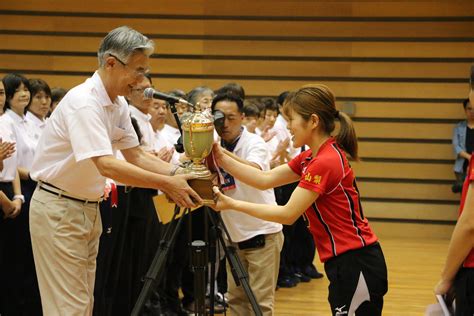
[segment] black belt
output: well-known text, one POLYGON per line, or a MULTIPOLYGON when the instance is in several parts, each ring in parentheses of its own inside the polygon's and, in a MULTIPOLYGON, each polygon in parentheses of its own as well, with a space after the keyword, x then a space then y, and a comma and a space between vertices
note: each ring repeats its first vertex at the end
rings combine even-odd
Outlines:
POLYGON ((67 194, 67 192, 55 186, 45 182, 40 182, 39 186, 41 190, 43 190, 49 193, 53 194, 57 196, 66 198, 72 200, 84 203, 98 203, 102 200, 91 200, 76 198, 71 196, 67 194), (59 193, 61 192, 56 192, 45 187, 44 185, 51 187, 63 192, 59 193))
POLYGON ((263 234, 259 235, 257 235, 247 240, 240 242, 237 243, 240 250, 249 249, 259 248, 263 248, 265 245, 265 235, 263 234))

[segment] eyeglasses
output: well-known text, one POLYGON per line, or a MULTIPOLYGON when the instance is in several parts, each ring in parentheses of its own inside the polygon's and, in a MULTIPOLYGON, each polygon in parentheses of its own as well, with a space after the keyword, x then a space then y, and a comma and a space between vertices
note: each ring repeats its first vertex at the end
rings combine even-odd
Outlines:
POLYGON ((143 93, 145 89, 146 88, 133 88, 130 90, 134 93, 140 94, 144 94, 143 93))
MULTIPOLYGON (((149 69, 145 69, 141 68, 139 69, 132 69, 133 72, 136 78, 140 78, 144 77, 149 73, 149 69)), ((128 68, 126 67, 130 68, 130 66, 126 63, 124 62, 116 56, 112 54, 109 53, 109 57, 110 56, 114 58, 121 64, 125 67, 128 68)))

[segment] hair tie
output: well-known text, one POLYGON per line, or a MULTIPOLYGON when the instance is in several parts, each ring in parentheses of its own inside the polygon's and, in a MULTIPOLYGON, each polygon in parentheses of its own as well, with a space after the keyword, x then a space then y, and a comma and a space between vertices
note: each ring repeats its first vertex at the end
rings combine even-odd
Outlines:
POLYGON ((335 118, 338 119, 339 119, 339 112, 337 109, 334 115, 335 118))

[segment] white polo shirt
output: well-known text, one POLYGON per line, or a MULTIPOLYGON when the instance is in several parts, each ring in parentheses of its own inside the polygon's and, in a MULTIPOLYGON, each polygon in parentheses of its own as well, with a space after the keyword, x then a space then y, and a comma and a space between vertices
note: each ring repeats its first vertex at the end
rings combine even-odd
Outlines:
MULTIPOLYGON (((282 230, 282 224, 262 220, 244 213, 233 210, 227 210, 220 213, 225 224, 229 232, 232 241, 238 242, 247 240, 257 235, 275 233, 282 230)), ((262 170, 269 170, 268 150, 263 139, 259 136, 251 133, 244 129, 240 138, 233 152, 237 156, 250 162, 258 164, 262 170)), ((235 199, 261 204, 276 205, 275 195, 273 189, 261 190, 254 188, 235 179, 236 188, 226 191, 225 194, 235 199)))
MULTIPOLYGON (((11 157, 3 161, 3 169, 0 173, 0 182, 12 182, 15 178, 17 170, 17 151, 15 151, 11 157)), ((16 138, 13 125, 13 121, 9 116, 4 114, 0 116, 0 138, 5 142, 16 142, 16 138)))
POLYGON ((135 118, 137 122, 143 137, 142 136, 141 144, 146 151, 151 151, 156 150, 155 146, 155 133, 152 126, 150 122, 151 118, 151 114, 146 114, 140 111, 139 109, 132 105, 129 105, 130 109, 131 115, 135 118))
POLYGON ((288 128, 287 127, 287 122, 283 116, 282 114, 278 114, 277 118, 275 122, 275 126, 280 127, 284 129, 288 128))
POLYGON ((115 151, 138 146, 138 140, 131 123, 128 105, 122 95, 111 101, 97 71, 93 76, 80 85, 70 90, 62 100, 47 122, 39 142, 31 171, 31 175, 33 179, 50 183, 77 196, 87 199, 97 199, 103 194, 105 179, 98 171, 94 163, 90 158, 107 155, 114 155, 115 151))
POLYGON ((180 134, 179 129, 178 129, 167 124, 166 123, 161 131, 160 131, 165 138, 167 139, 168 143, 175 144, 176 144, 180 136, 180 134))
MULTIPOLYGON (((170 138, 165 135, 164 131, 165 127, 161 130, 157 130, 155 133, 155 140, 154 147, 157 152, 163 148, 165 148, 169 149, 174 148, 174 143, 170 143, 169 140, 170 138)), ((180 164, 179 157, 180 159, 180 154, 176 151, 174 151, 171 159, 170 163, 174 165, 178 165, 180 164)))
POLYGON ((17 167, 22 167, 30 171, 33 160, 35 153, 36 143, 34 135, 35 135, 35 127, 32 123, 27 120, 25 116, 20 116, 10 109, 6 109, 5 115, 8 115, 12 120, 15 134, 16 142, 16 149, 18 156, 17 167))
POLYGON ((28 111, 25 116, 26 120, 30 123, 30 125, 33 129, 33 133, 32 133, 34 144, 35 142, 35 148, 37 145, 40 137, 43 131, 46 124, 46 118, 44 121, 39 119, 38 117, 29 111, 28 111))

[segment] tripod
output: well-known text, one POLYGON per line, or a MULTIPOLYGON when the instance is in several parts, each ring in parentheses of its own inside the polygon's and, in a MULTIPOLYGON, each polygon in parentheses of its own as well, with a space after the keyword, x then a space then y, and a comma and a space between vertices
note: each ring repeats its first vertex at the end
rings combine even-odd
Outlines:
MULTIPOLYGON (((211 262, 210 303, 210 315, 214 315, 214 297, 215 283, 213 279, 215 274, 215 262, 216 257, 215 253, 217 241, 224 247, 225 255, 231 268, 232 274, 237 285, 242 285, 256 316, 261 316, 262 313, 254 294, 249 284, 249 277, 238 256, 235 247, 226 244, 220 230, 222 226, 229 241, 231 240, 228 232, 219 214, 212 211, 206 206, 204 206, 206 214, 211 220, 212 226, 209 241, 209 256, 214 262, 211 262)), ((154 288, 161 280, 168 252, 176 237, 183 219, 185 215, 190 213, 190 208, 185 209, 179 220, 175 220, 180 211, 179 207, 175 206, 173 218, 166 229, 155 256, 151 265, 145 277, 145 283, 131 314, 133 316, 139 316, 145 304, 149 298, 154 288)), ((195 273, 194 281, 195 287, 195 308, 196 310, 195 315, 202 316, 206 315, 205 300, 206 277, 205 274, 207 263, 205 254, 206 242, 198 240, 192 242, 192 266, 195 273)))

